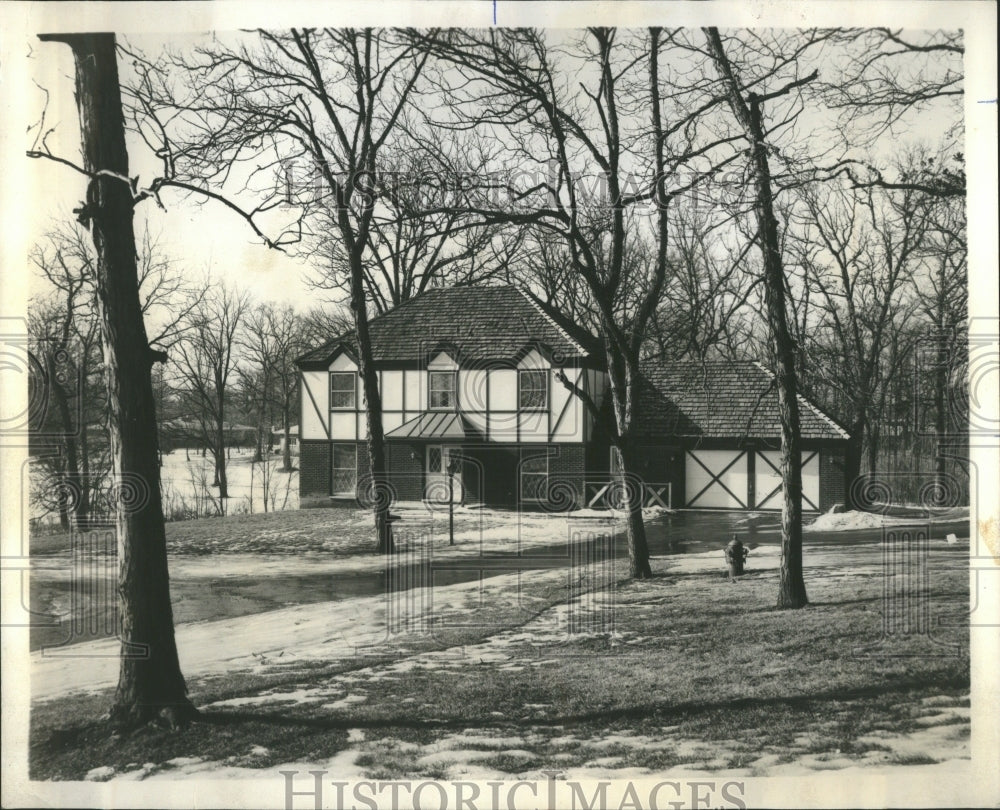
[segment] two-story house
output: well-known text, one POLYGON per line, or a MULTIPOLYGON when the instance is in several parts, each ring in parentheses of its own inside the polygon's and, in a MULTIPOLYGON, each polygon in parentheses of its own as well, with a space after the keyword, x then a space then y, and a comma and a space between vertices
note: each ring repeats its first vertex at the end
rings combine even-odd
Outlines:
MULTIPOLYGON (((430 290, 370 322, 374 361, 378 372, 390 483, 400 499, 447 498, 498 505, 550 502, 558 493, 547 485, 552 477, 562 482, 559 497, 581 502, 594 421, 581 399, 561 381, 562 376, 600 402, 606 378, 591 349, 581 344, 526 295, 513 287, 459 287, 430 290)), ((303 496, 318 495, 353 498, 358 484, 368 474, 367 425, 353 337, 343 335, 299 358, 302 386, 300 489, 303 496)))
MULTIPOLYGON (((582 399, 564 383, 569 382, 600 406, 608 407, 602 353, 596 339, 544 309, 515 287, 487 286, 429 290, 371 322, 370 330, 382 401, 389 483, 400 500, 464 501, 499 506, 574 508, 597 503, 612 477, 613 461, 609 443, 582 399)), ((635 436, 638 443, 638 472, 647 486, 647 502, 696 508, 780 509, 780 426, 773 378, 761 365, 745 362, 692 363, 654 360, 644 365, 635 436)), ((303 499, 354 498, 368 476, 367 425, 353 337, 344 334, 298 359, 301 372, 300 491, 303 499)), ((843 455, 848 434, 813 404, 800 397, 802 420, 803 509, 824 510, 845 498, 843 455)))

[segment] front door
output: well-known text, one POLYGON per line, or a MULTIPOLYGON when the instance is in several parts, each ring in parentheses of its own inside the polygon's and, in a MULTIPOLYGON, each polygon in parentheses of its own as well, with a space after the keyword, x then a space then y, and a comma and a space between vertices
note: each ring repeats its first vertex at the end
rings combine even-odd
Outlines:
POLYGON ((456 459, 460 452, 460 447, 441 445, 428 445, 426 455, 426 469, 424 498, 429 501, 437 503, 447 503, 450 496, 454 502, 460 503, 463 499, 463 493, 461 469, 461 462, 456 459), (449 475, 449 465, 454 461, 454 472, 449 475))

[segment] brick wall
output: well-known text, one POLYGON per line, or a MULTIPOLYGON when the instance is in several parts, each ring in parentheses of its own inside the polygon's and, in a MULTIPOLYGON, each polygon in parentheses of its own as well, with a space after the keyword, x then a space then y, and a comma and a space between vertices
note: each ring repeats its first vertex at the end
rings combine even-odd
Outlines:
POLYGON ((329 495, 330 487, 330 474, 331 470, 330 443, 326 441, 302 440, 299 461, 299 484, 300 496, 323 495, 329 495))
POLYGON ((423 481, 424 459, 423 451, 419 446, 394 442, 389 442, 387 446, 387 455, 390 483, 396 494, 397 499, 406 501, 419 500, 423 497, 423 481))
MULTIPOLYGON (((300 461, 300 477, 299 481, 300 497, 319 496, 329 496, 331 484, 332 446, 331 442, 324 440, 303 440, 301 444, 300 461)), ((370 461, 366 442, 357 442, 357 479, 360 485, 370 474, 370 461)))
POLYGON ((558 444, 551 447, 549 461, 549 481, 551 505, 566 509, 580 508, 584 501, 584 484, 586 472, 586 447, 581 444, 558 444))
POLYGON ((826 512, 835 504, 846 504, 846 490, 844 460, 844 451, 823 449, 820 453, 820 510, 826 512))

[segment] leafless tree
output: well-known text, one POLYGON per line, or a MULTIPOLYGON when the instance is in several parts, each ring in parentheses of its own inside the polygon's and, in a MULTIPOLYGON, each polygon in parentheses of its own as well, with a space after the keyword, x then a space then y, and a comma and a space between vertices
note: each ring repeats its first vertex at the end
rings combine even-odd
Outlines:
POLYGON ((172 364, 176 371, 178 392, 187 405, 186 410, 200 422, 203 439, 210 450, 214 463, 214 479, 211 485, 219 487, 219 502, 223 507, 229 495, 226 468, 228 426, 226 418, 230 405, 238 360, 238 340, 250 307, 249 295, 232 287, 206 279, 205 286, 185 319, 183 337, 174 347, 172 364))
POLYGON ((75 61, 76 100, 80 119, 82 164, 52 154, 45 148, 46 127, 39 126, 34 152, 74 168, 88 180, 86 198, 77 211, 81 223, 90 229, 96 252, 95 283, 108 389, 111 451, 117 490, 114 498, 119 572, 118 587, 123 645, 119 681, 109 718, 115 723, 133 727, 161 717, 173 727, 186 722, 197 713, 187 697, 174 637, 156 438, 156 416, 150 377, 151 364, 165 357, 150 347, 143 321, 139 290, 133 222, 135 195, 126 180, 129 174, 114 34, 77 34, 73 35, 44 35, 41 40, 66 43, 72 49, 75 61))
POLYGON ((252 391, 252 401, 259 410, 258 430, 263 431, 266 424, 264 414, 276 413, 280 415, 284 436, 282 470, 289 473, 292 469, 289 434, 292 414, 297 399, 299 380, 294 360, 311 347, 341 333, 328 331, 314 342, 310 341, 304 321, 291 307, 281 307, 261 303, 248 314, 241 343, 244 366, 241 375, 252 391))
MULTIPOLYGON (((737 156, 722 148, 736 139, 699 126, 703 116, 723 104, 721 95, 705 90, 712 83, 691 78, 690 60, 705 61, 682 32, 593 30, 563 36, 531 30, 453 31, 428 44, 442 68, 435 76, 443 101, 430 118, 432 127, 478 133, 481 154, 490 155, 494 165, 518 166, 519 173, 493 171, 459 203, 486 223, 500 222, 534 230, 536 243, 552 257, 562 253, 582 287, 574 287, 573 301, 594 312, 610 384, 611 414, 596 407, 589 395, 564 379, 606 429, 618 457, 618 467, 627 478, 635 468, 635 429, 640 353, 648 328, 661 299, 668 272, 668 214, 675 201, 737 156), (686 66, 675 66, 663 53, 685 52, 686 66), (641 209, 647 212, 638 233, 628 234, 641 209)), ((628 494, 628 544, 632 577, 651 576, 639 493, 628 494)), ((544 279, 553 300, 560 287, 576 285, 570 277, 544 279)), ((427 162, 453 172, 446 157, 430 151, 427 162)))
POLYGON ((754 188, 757 242, 762 255, 764 290, 770 347, 776 374, 782 449, 781 472, 783 494, 781 559, 778 607, 799 609, 808 603, 802 568, 802 510, 801 449, 796 349, 789 326, 786 298, 787 279, 785 274, 778 220, 775 214, 774 190, 769 157, 775 151, 768 139, 770 132, 788 121, 765 121, 763 105, 776 100, 781 104, 803 86, 816 79, 817 73, 800 75, 798 59, 814 41, 808 36, 783 56, 792 66, 792 74, 775 87, 775 72, 767 71, 772 86, 764 93, 760 75, 760 41, 749 34, 744 41, 731 38, 728 48, 717 28, 707 28, 705 32, 708 49, 714 61, 731 110, 749 146, 749 159, 754 188), (730 48, 738 50, 744 61, 734 61, 729 54, 730 48))
POLYGON ((915 311, 911 284, 926 230, 926 203, 923 194, 910 190, 855 189, 848 183, 831 182, 803 190, 794 254, 811 294, 814 319, 802 334, 812 373, 837 392, 848 407, 842 413, 851 436, 845 461, 847 478, 853 481, 861 472, 863 451, 867 448, 867 466, 870 472, 877 469, 878 437, 887 386, 899 370, 887 362, 892 337, 915 311))
POLYGON ((260 216, 281 214, 293 224, 267 243, 278 248, 301 240, 303 230, 316 234, 331 221, 349 270, 349 291, 366 411, 376 533, 380 550, 390 550, 385 452, 377 374, 372 362, 369 316, 374 308, 366 284, 366 268, 370 265, 380 163, 396 132, 429 56, 394 29, 294 29, 283 32, 260 31, 216 39, 186 55, 173 54, 154 61, 142 60, 133 105, 135 125, 163 157, 166 177, 181 178, 180 187, 209 190, 232 205, 235 191, 254 201, 237 210, 252 214, 250 221, 261 236, 260 216), (331 211, 333 218, 316 216, 331 211))

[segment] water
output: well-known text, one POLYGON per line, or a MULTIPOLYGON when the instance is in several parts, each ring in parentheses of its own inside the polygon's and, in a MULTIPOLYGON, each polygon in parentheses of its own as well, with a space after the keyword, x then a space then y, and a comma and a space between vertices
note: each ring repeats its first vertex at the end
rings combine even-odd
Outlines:
MULTIPOLYGON (((238 617, 297 605, 382 595, 391 590, 401 591, 427 584, 427 568, 416 556, 400 560, 390 579, 385 572, 270 574, 263 570, 259 575, 188 579, 173 577, 171 583, 175 623, 182 623, 238 617)), ((780 545, 780 514, 715 511, 681 511, 646 522, 647 536, 651 557, 716 551, 723 566, 722 550, 735 533, 750 551, 762 545, 780 545)), ((571 547, 565 542, 533 547, 522 553, 502 552, 434 562, 432 576, 437 588, 515 572, 568 567, 574 562, 608 558, 609 549, 594 541, 571 547)), ((46 624, 31 627, 30 649, 107 637, 104 618, 93 622, 97 610, 91 605, 70 609, 72 583, 31 577, 31 608, 41 616, 47 614, 46 624), (93 630, 83 637, 71 637, 70 624, 73 616, 93 630)), ((849 531, 805 533, 803 545, 857 545, 877 543, 883 538, 881 528, 849 531)), ((964 520, 934 524, 932 538, 942 539, 949 531, 968 539, 968 524, 964 520)), ((622 560, 628 555, 624 532, 614 536, 614 556, 622 560)), ((955 546, 967 554, 967 545, 955 546)))

